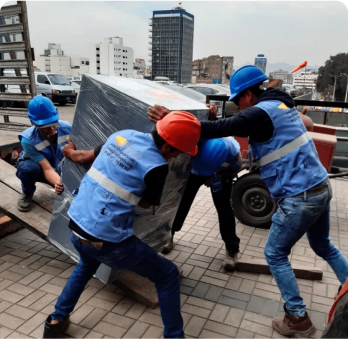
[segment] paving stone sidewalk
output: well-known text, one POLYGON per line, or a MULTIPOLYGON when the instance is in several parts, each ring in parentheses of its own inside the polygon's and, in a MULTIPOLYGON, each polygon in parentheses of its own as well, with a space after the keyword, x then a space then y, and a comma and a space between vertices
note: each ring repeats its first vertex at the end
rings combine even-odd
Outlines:
MULTIPOLYGON (((223 338, 227 337, 244 338, 282 338, 271 327, 272 317, 283 315, 281 295, 271 275, 238 272, 228 273, 223 270, 224 246, 219 234, 218 220, 209 189, 203 187, 198 193, 182 231, 176 234, 176 247, 167 257, 183 268, 183 276, 181 282, 182 312, 185 324, 185 330, 187 338, 223 338)), ((53 311, 56 300, 75 266, 71 259, 57 249, 25 229, 0 240, 0 338, 22 338, 26 337, 41 338, 45 318, 53 311)), ((71 324, 67 332, 68 337, 83 338, 161 338, 163 333, 159 309, 150 309, 124 295, 122 291, 111 284, 106 286, 96 279, 92 279, 83 293, 71 318, 71 324)), ((298 279, 302 297, 306 302, 311 318, 318 330, 315 337, 320 338, 339 283, 330 267, 310 249, 307 239, 303 238, 294 247, 290 257, 292 263, 317 266, 323 268, 324 276, 322 282, 298 279)), ((344 255, 348 255, 348 180, 336 179, 331 181, 334 194, 331 205, 331 236, 334 243, 340 248, 344 255)), ((237 232, 241 239, 241 256, 251 258, 264 258, 263 251, 269 230, 256 229, 237 223, 237 232)))

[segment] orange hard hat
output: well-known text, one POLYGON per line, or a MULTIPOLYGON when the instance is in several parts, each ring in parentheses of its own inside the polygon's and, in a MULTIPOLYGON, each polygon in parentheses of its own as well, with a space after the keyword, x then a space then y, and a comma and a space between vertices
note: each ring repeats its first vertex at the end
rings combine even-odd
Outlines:
POLYGON ((156 127, 158 134, 169 144, 179 150, 192 156, 194 156, 197 154, 198 150, 197 144, 200 138, 201 129, 201 125, 197 118, 190 113, 183 111, 173 111, 167 115, 161 120, 157 122, 156 127))

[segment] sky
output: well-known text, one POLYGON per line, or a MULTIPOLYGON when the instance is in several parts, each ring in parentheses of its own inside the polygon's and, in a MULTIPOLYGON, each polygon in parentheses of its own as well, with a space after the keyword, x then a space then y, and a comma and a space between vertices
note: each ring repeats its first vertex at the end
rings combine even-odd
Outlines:
MULTIPOLYGON (((234 66, 253 62, 257 54, 265 54, 269 63, 284 62, 295 66, 307 59, 308 65, 323 65, 330 56, 341 52, 348 53, 348 15, 347 4, 337 1, 222 1, 182 1, 183 9, 195 16, 193 60, 211 55, 234 56, 234 66)), ((124 45, 133 48, 135 58, 142 58, 149 64, 149 27, 148 22, 153 10, 169 10, 178 5, 180 1, 28 1, 27 6, 31 43, 36 55, 42 55, 48 43, 57 43, 62 45, 65 55, 72 56, 89 57, 89 44, 101 42, 104 38, 118 36, 123 37, 124 45)))

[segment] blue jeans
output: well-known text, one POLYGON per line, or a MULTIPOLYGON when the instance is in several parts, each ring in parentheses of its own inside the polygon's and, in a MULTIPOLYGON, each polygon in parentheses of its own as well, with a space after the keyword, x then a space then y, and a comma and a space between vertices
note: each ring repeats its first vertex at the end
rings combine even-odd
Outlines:
POLYGON ((32 196, 36 189, 36 182, 48 183, 44 176, 41 168, 39 164, 30 159, 22 160, 21 158, 18 162, 16 176, 21 180, 22 186, 22 191, 28 196, 32 196))
POLYGON ((184 338, 183 321, 181 314, 179 272, 175 265, 170 261, 160 256, 149 246, 133 235, 120 243, 105 242, 100 250, 90 245, 83 244, 71 234, 70 238, 74 246, 80 255, 80 260, 77 266, 67 282, 55 306, 55 312, 51 314, 52 319, 56 319, 60 321, 67 319, 74 308, 87 283, 93 276, 102 262, 112 268, 129 270, 148 278, 155 283, 158 296, 160 310, 164 327, 164 338, 184 338))
POLYGON ((272 274, 281 292, 282 296, 286 303, 286 308, 290 315, 303 317, 305 314, 306 306, 300 295, 299 288, 288 258, 292 248, 301 237, 306 233, 311 247, 316 254, 328 262, 342 285, 348 277, 348 263, 346 259, 331 241, 329 236, 330 228, 330 201, 332 197, 332 190, 329 186, 326 191, 313 196, 292 198, 281 199, 278 203, 278 208, 272 219, 272 223, 265 249, 265 255, 272 274))

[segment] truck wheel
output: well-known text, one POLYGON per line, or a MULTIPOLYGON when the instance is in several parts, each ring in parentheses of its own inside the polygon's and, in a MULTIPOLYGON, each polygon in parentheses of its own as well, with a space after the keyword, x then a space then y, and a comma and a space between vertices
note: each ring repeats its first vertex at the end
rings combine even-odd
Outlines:
POLYGON ((61 101, 60 100, 59 105, 62 106, 66 105, 67 101, 61 101))
POLYGON ((272 199, 267 187, 261 177, 260 173, 256 172, 246 174, 238 178, 236 182, 233 184, 232 195, 232 203, 236 218, 241 222, 246 225, 258 228, 263 228, 267 229, 270 228, 272 221, 271 219, 277 208, 276 201, 272 199))

